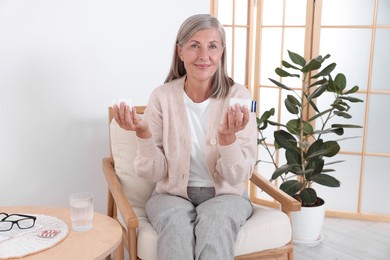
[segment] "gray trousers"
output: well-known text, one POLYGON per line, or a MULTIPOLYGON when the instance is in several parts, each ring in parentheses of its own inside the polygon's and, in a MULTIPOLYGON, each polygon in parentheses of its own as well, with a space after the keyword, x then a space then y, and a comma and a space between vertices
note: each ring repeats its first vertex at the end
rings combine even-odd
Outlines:
POLYGON ((146 205, 146 210, 148 218, 158 235, 157 248, 157 255, 159 260, 225 260, 234 259, 234 245, 240 228, 251 215, 253 210, 252 205, 248 199, 244 197, 235 195, 221 195, 215 196, 215 192, 214 188, 203 188, 189 187, 188 190, 190 201, 181 197, 164 194, 154 194, 149 200, 146 205))

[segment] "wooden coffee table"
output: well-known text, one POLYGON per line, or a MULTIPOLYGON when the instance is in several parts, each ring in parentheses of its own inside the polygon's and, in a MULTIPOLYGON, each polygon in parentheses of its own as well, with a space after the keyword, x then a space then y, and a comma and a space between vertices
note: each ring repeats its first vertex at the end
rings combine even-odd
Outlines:
POLYGON ((82 232, 73 231, 71 226, 70 213, 69 209, 65 208, 41 207, 35 207, 28 206, 24 207, 0 207, 0 212, 13 213, 22 213, 43 214, 53 216, 63 220, 68 225, 69 231, 69 235, 61 242, 55 246, 46 250, 17 259, 26 259, 30 260, 39 259, 67 259, 103 259, 115 251, 122 241, 122 229, 119 223, 115 220, 103 214, 95 212, 93 220, 93 226, 91 230, 82 232))

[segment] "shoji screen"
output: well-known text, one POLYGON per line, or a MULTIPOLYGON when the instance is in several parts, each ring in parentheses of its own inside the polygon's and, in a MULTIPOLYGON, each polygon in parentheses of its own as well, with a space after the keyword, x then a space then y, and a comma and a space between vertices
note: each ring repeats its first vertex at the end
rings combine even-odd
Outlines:
POLYGON ((385 216, 390 219, 390 207, 388 203, 384 203, 385 199, 390 196, 390 190, 387 185, 390 181, 390 171, 386 167, 390 162, 390 140, 387 135, 387 130, 390 126, 390 118, 387 113, 390 109, 390 81, 388 75, 388 62, 390 58, 390 51, 388 47, 390 42, 390 0, 323 0, 318 2, 317 22, 314 28, 318 36, 314 40, 314 51, 321 53, 331 53, 333 59, 338 63, 337 68, 345 73, 350 84, 357 84, 360 88, 360 98, 365 100, 365 103, 358 103, 351 112, 354 122, 363 125, 364 129, 349 130, 348 134, 358 136, 359 138, 342 142, 343 153, 339 158, 347 161, 336 167, 337 175, 342 183, 341 188, 329 191, 318 187, 326 198, 328 213, 334 215, 349 215, 367 218, 379 218, 385 216))
POLYGON ((212 7, 213 6, 218 18, 225 28, 227 43, 227 54, 229 75, 237 82, 244 85, 249 86, 252 78, 251 67, 252 69, 252 53, 253 49, 252 44, 253 43, 252 36, 253 19, 251 18, 254 13, 253 9, 254 5, 254 0, 226 0, 224 1, 213 1, 212 7))
MULTIPOLYGON (((390 182, 390 171, 386 167, 390 162, 390 140, 387 136, 387 130, 390 126, 390 117, 386 114, 390 109, 390 83, 387 62, 390 58, 390 0, 256 0, 258 1, 217 0, 211 2, 215 7, 214 14, 221 19, 231 37, 231 54, 230 66, 232 74, 241 80, 245 77, 254 97, 259 101, 259 114, 273 107, 277 109, 274 120, 286 120, 287 115, 283 102, 286 93, 273 85, 268 78, 279 79, 273 70, 281 64, 281 60, 287 59, 287 50, 291 50, 308 58, 322 55, 331 54, 330 62, 337 62, 336 72, 342 72, 347 76, 348 86, 358 85, 360 89, 358 96, 366 102, 355 104, 351 111, 353 123, 363 125, 363 129, 346 130, 346 136, 356 136, 357 138, 340 142, 342 150, 337 159, 346 161, 333 167, 337 170, 334 175, 342 182, 341 188, 316 187, 320 196, 326 200, 328 215, 354 218, 382 220, 390 221, 390 206, 383 202, 390 196, 390 191, 387 187, 390 182), (238 27, 246 28, 250 38, 232 32, 238 27), (241 20, 247 19, 247 28, 233 19, 238 14, 242 15, 241 20), (237 71, 244 71, 246 76, 236 75, 237 71), (246 39, 246 44, 233 44, 246 39), (246 64, 243 63, 242 56, 246 58, 246 64), (244 11, 248 12, 244 19, 244 11), (236 61, 234 57, 241 57, 236 61)), ((259 203, 274 203, 260 191, 252 189, 252 196, 258 198, 259 203)), ((269 178, 273 171, 272 165, 260 164, 259 170, 263 176, 269 178)), ((272 126, 266 133, 268 142, 273 144, 272 126)), ((259 158, 266 158, 263 150, 259 149, 259 158)), ((281 157, 279 163, 284 164, 281 157)), ((296 90, 301 87, 296 85, 296 90)))
MULTIPOLYGON (((268 78, 280 80, 279 76, 274 73, 275 68, 281 66, 281 61, 288 58, 287 50, 299 53, 304 56, 306 38, 310 38, 310 28, 306 28, 307 20, 307 5, 306 0, 285 1, 283 0, 265 0, 258 1, 257 10, 256 33, 256 42, 254 84, 254 96, 259 102, 259 114, 274 107, 276 111, 273 121, 286 120, 289 116, 284 107, 284 100, 287 93, 276 86, 268 78)), ((274 170, 273 165, 262 162, 258 166, 259 172, 265 177, 270 178, 274 170)), ((265 132, 266 141, 270 144, 272 150, 273 138, 273 131, 277 129, 270 125, 265 132)), ((259 158, 263 161, 270 161, 267 152, 259 145, 259 158)), ((300 90, 299 81, 292 81, 285 78, 283 83, 300 90)), ((256 191, 252 190, 252 196, 264 199, 268 199, 260 190, 256 191)), ((277 152, 276 155, 276 162, 280 165, 285 163, 277 152)))

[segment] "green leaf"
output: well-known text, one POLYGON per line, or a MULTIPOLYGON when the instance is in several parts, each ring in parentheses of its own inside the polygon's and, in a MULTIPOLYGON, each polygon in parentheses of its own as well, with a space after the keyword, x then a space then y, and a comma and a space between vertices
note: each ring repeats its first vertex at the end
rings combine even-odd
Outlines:
POLYGON ((270 125, 277 126, 283 126, 283 124, 280 124, 280 123, 269 120, 267 121, 270 125))
POLYGON ((332 55, 328 54, 323 57, 321 56, 316 57, 315 59, 322 63, 328 58, 332 55))
POLYGON ((313 169, 307 169, 304 171, 301 170, 296 173, 297 175, 304 176, 309 175, 312 171, 313 173, 313 169))
POLYGON ((340 73, 338 74, 337 74, 334 80, 334 82, 337 87, 338 93, 342 93, 343 89, 344 90, 346 86, 346 78, 344 74, 340 73))
POLYGON ((268 126, 268 121, 266 121, 262 122, 262 123, 257 125, 258 131, 262 131, 266 129, 268 126))
POLYGON ((262 114, 260 118, 258 116, 257 118, 257 122, 258 130, 263 130, 267 127, 268 123, 268 119, 275 114, 275 109, 273 108, 269 109, 271 110, 266 111, 262 114))
MULTIPOLYGON (((293 119, 289 121, 288 122, 286 125, 287 130, 292 134, 296 135, 300 135, 301 128, 301 124, 299 120, 300 119, 293 119)), ((303 134, 305 135, 309 135, 313 133, 313 129, 312 125, 307 122, 302 122, 303 124, 302 128, 303 130, 303 134)))
POLYGON ((359 125, 343 124, 332 124, 331 127, 334 128, 361 128, 363 127, 359 125))
POLYGON ((291 74, 288 72, 280 68, 276 68, 275 70, 276 74, 280 76, 281 77, 295 77, 299 78, 300 76, 297 74, 291 74))
POLYGON ((301 165, 295 165, 291 170, 290 168, 290 172, 296 175, 302 175, 302 169, 301 165))
POLYGON ((283 174, 288 173, 291 168, 295 166, 294 165, 286 164, 284 165, 283 165, 277 168, 272 175, 271 180, 271 181, 276 179, 282 175, 283 174))
POLYGON ((339 98, 346 100, 347 100, 354 103, 360 102, 364 102, 363 100, 356 98, 352 97, 348 97, 342 96, 339 98))
POLYGON ((286 125, 288 132, 289 132, 294 135, 299 135, 300 133, 301 126, 300 123, 299 119, 293 119, 289 121, 288 121, 286 125))
POLYGON ((309 119, 308 121, 310 122, 318 118, 319 117, 320 117, 332 111, 333 109, 331 108, 326 110, 325 110, 318 114, 317 114, 309 119))
POLYGON ((305 176, 307 178, 305 179, 309 179, 313 176, 319 174, 321 174, 322 171, 324 166, 324 160, 322 159, 317 159, 317 160, 310 162, 308 168, 313 170, 309 176, 309 174, 305 176))
POLYGON ((305 67, 306 61, 303 57, 296 53, 292 52, 288 50, 288 54, 290 58, 293 62, 294 63, 303 67, 304 65, 305 67))
POLYGON ((317 78, 322 76, 326 76, 330 74, 334 69, 336 67, 336 63, 333 63, 331 64, 326 67, 321 71, 315 75, 310 78, 317 78))
POLYGON ((345 162, 345 160, 339 160, 337 161, 329 162, 324 165, 338 164, 337 163, 345 162))
POLYGON ((326 155, 329 151, 323 148, 320 150, 318 150, 313 152, 308 156, 306 158, 307 161, 312 161, 317 159, 321 157, 326 155))
POLYGON ((294 90, 281 83, 277 81, 270 78, 269 79, 269 80, 279 87, 280 87, 287 90, 291 91, 294 90))
POLYGON ((323 93, 325 92, 328 87, 328 83, 326 83, 320 86, 314 91, 309 95, 308 99, 311 100, 318 97, 323 93))
POLYGON ((328 81, 324 78, 322 79, 317 81, 309 85, 307 88, 310 88, 314 86, 323 84, 327 82, 328 81))
POLYGON ((340 105, 346 108, 346 110, 349 110, 350 107, 349 104, 342 99, 342 96, 338 96, 334 101, 332 105, 340 105))
POLYGON ((299 174, 299 172, 302 172, 301 160, 301 156, 299 150, 294 150, 290 149, 285 151, 285 157, 287 161, 288 164, 293 165, 293 166, 289 171, 294 174, 299 174))
POLYGON ((352 118, 353 117, 349 114, 345 112, 341 111, 334 111, 333 113, 338 116, 341 117, 348 119, 352 118))
POLYGON ((312 135, 313 133, 313 128, 311 124, 307 122, 304 122, 303 127, 303 133, 305 136, 308 135, 312 135))
POLYGON ((318 174, 313 176, 312 176, 310 180, 316 183, 320 184, 324 186, 331 187, 340 187, 340 181, 339 181, 335 178, 334 177, 327 174, 318 174))
POLYGON ((340 146, 338 145, 337 141, 326 141, 328 142, 324 142, 323 147, 329 152, 326 154, 323 155, 327 157, 332 157, 336 155, 340 150, 340 146))
POLYGON ((336 85, 333 80, 331 76, 329 76, 328 83, 328 87, 327 91, 335 93, 337 92, 337 88, 336 85))
POLYGON ((345 93, 345 94, 349 95, 347 94, 352 94, 358 91, 359 89, 359 87, 358 86, 354 86, 354 87, 350 89, 350 90, 345 93))
POLYGON ((286 109, 292 114, 297 114, 299 113, 299 109, 297 105, 293 103, 287 98, 286 98, 284 102, 285 104, 286 109))
POLYGON ((344 134, 344 129, 342 128, 335 128, 330 130, 337 135, 341 136, 342 135, 344 134))
POLYGON ((301 189, 302 185, 298 180, 289 180, 284 182, 280 185, 280 189, 285 192, 291 196, 295 194, 301 189))
POLYGON ((301 104, 299 100, 292 95, 287 95, 287 99, 294 104, 300 107, 301 107, 301 104))
POLYGON ((317 199, 317 195, 314 189, 310 188, 305 188, 307 189, 303 189, 300 193, 300 196, 302 200, 302 204, 303 206, 307 206, 314 205, 317 199))
MULTIPOLYGON (((318 113, 320 113, 320 112, 317 107, 315 103, 314 104, 313 100, 309 100, 309 103, 312 108, 318 113)), ((308 99, 308 95, 305 93, 303 93, 305 98, 308 99)))
POLYGON ((323 141, 322 139, 318 139, 310 145, 307 151, 305 156, 306 158, 310 158, 312 160, 317 158, 321 155, 313 156, 314 153, 323 149, 323 141))
POLYGON ((345 111, 348 109, 346 107, 340 104, 332 104, 331 106, 340 111, 345 111))
POLYGON ((325 134, 334 133, 340 136, 344 134, 344 132, 343 128, 335 128, 337 129, 329 128, 331 129, 319 130, 314 131, 314 134, 318 135, 319 134, 325 134))
POLYGON ((308 64, 303 67, 301 71, 304 73, 305 73, 319 69, 321 66, 321 62, 318 61, 314 59, 310 60, 308 64))
POLYGON ((322 173, 329 172, 335 172, 335 170, 333 169, 324 169, 323 168, 322 173))
POLYGON ((283 60, 282 63, 283 66, 287 68, 291 68, 294 69, 299 70, 301 69, 283 60))
POLYGON ((279 131, 275 131, 274 134, 275 141, 279 146, 288 150, 290 149, 295 150, 297 149, 297 142, 294 137, 294 136, 287 132, 283 130, 277 130, 279 131))
POLYGON ((287 162, 290 165, 300 166, 301 164, 301 158, 300 153, 296 150, 286 150, 285 155, 287 162))
POLYGON ((340 139, 337 140, 340 141, 341 141, 354 139, 359 138, 360 140, 361 136, 350 136, 352 137, 347 137, 340 139))

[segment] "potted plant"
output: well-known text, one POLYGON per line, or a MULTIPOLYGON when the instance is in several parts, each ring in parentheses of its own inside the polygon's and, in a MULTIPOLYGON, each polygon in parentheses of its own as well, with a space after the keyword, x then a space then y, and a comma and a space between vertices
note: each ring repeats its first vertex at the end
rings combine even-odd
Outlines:
MULTIPOLYGON (((346 91, 346 77, 340 72, 334 77, 330 75, 336 67, 336 63, 332 63, 321 69, 324 63, 331 55, 320 56, 307 61, 297 53, 287 51, 292 62, 282 61, 282 68, 275 68, 276 74, 282 78, 291 77, 301 81, 302 90, 294 89, 277 80, 269 79, 276 85, 289 93, 284 101, 285 108, 293 117, 286 122, 271 122, 270 117, 274 115, 274 108, 264 112, 257 120, 259 135, 258 144, 263 146, 268 153, 275 168, 271 181, 281 179, 280 189, 284 191, 302 203, 302 210, 293 214, 303 214, 308 208, 322 207, 319 216, 319 222, 312 219, 297 225, 305 227, 306 233, 311 230, 306 226, 310 222, 316 222, 317 230, 314 234, 304 234, 300 236, 295 228, 293 229, 294 241, 302 241, 313 242, 319 239, 324 215, 324 201, 319 197, 312 185, 314 183, 330 187, 339 187, 340 183, 336 178, 329 174, 335 170, 328 168, 332 164, 342 162, 338 161, 329 162, 328 159, 338 154, 340 150, 338 140, 324 139, 324 136, 343 136, 345 128, 362 128, 358 125, 335 123, 338 118, 349 119, 353 116, 348 113, 352 103, 364 101, 353 96, 359 89, 357 85, 346 91), (271 150, 264 135, 264 131, 268 125, 276 125, 278 129, 274 131, 274 143, 275 151, 271 150), (284 153, 286 163, 282 165, 277 165, 274 152, 279 150, 284 153), (330 101, 328 106, 320 110, 316 105, 320 97, 330 101), (324 97, 324 93, 332 94, 324 97)), ((293 227, 296 220, 296 216, 293 215, 293 227)), ((257 163, 263 161, 261 157, 257 163)))

